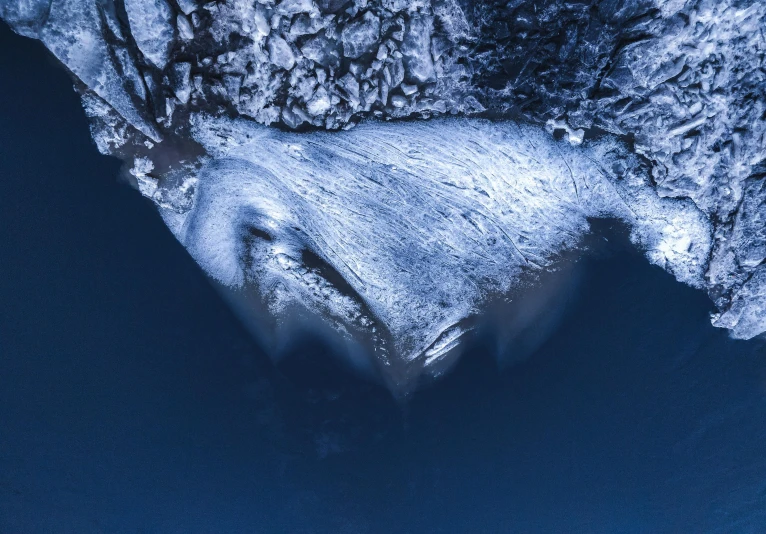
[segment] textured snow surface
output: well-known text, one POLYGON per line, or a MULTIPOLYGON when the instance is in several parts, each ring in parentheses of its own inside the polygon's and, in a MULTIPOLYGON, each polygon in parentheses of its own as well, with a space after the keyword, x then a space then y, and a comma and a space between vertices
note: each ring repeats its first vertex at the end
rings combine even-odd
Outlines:
POLYGON ((588 0, 584 1, 406 0, 1 0, 0 16, 21 34, 40 39, 75 76, 99 151, 127 159, 138 190, 157 203, 172 230, 211 276, 232 287, 255 288, 275 315, 287 317, 297 305, 319 313, 348 338, 367 340, 385 366, 404 361, 414 368, 439 361, 458 341, 469 320, 492 297, 511 291, 525 273, 549 270, 558 254, 577 245, 591 217, 617 217, 631 226, 634 242, 649 258, 684 282, 706 290, 718 308, 712 321, 745 339, 766 332, 766 3, 743 0, 588 0))

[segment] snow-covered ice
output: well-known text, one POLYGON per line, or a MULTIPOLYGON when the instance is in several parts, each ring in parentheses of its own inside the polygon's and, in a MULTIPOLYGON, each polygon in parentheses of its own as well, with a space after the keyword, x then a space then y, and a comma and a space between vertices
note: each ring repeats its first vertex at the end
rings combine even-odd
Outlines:
POLYGON ((138 190, 156 203, 169 227, 214 279, 244 294, 253 290, 282 321, 300 308, 321 316, 345 338, 367 346, 370 360, 394 383, 440 369, 470 323, 492 298, 511 292, 525 275, 554 269, 556 257, 578 245, 592 218, 609 217, 625 221, 639 250, 681 281, 706 291, 716 306, 713 323, 744 339, 766 332, 766 33, 766 3, 746 0, 637 0, 592 2, 456 0, 235 0, 204 2, 193 0, 0 0, 0 15, 17 33, 41 40, 74 76, 99 150, 126 160, 138 190))

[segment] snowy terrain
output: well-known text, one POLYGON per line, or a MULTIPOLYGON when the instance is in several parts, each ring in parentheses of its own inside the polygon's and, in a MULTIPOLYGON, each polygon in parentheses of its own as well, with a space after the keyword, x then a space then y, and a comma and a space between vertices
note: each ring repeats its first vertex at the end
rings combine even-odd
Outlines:
POLYGON ((362 357, 393 385, 409 382, 424 372, 438 374, 475 316, 494 298, 512 293, 528 275, 554 269, 561 253, 578 246, 592 218, 616 218, 630 226, 634 243, 654 262, 685 283, 706 290, 719 309, 712 321, 742 339, 766 332, 766 5, 760 2, 696 0, 460 2, 456 0, 236 0, 202 3, 189 0, 0 0, 0 16, 17 32, 40 40, 73 74, 100 151, 126 159, 138 190, 156 203, 171 230, 213 279, 240 292, 255 291, 274 317, 287 317, 300 308, 323 317, 342 336, 363 346, 362 357))

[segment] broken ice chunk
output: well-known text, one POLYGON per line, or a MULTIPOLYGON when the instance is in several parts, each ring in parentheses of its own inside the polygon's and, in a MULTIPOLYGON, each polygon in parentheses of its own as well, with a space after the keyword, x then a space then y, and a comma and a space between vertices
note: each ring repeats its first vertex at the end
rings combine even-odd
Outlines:
POLYGON ((146 101, 146 92, 140 72, 134 62, 128 51, 127 47, 115 47, 114 55, 122 72, 122 75, 126 83, 126 88, 132 89, 133 94, 137 96, 144 102, 146 101))
POLYGON ((391 103, 394 107, 399 108, 403 108, 407 103, 407 102, 406 98, 400 95, 396 95, 391 98, 391 103))
POLYGON ((377 85, 372 85, 368 82, 364 82, 362 89, 365 109, 367 110, 377 101, 379 94, 377 85))
POLYGON ((242 77, 237 74, 226 74, 223 78, 225 88, 230 100, 236 105, 239 101, 239 95, 241 87, 242 81, 242 77))
POLYGON ((361 64, 356 62, 352 62, 349 66, 349 71, 353 76, 357 78, 361 77, 365 69, 361 64))
POLYGON ((145 197, 152 198, 158 187, 158 180, 148 174, 154 170, 154 164, 147 158, 139 157, 134 160, 133 166, 130 170, 130 173, 136 178, 139 190, 145 197))
MULTIPOLYGON (((98 11, 95 4, 83 3, 78 0, 60 0, 52 5, 47 21, 40 33, 40 38, 46 46, 57 57, 87 86, 97 95, 114 108, 117 113, 152 140, 159 142, 162 138, 155 128, 148 122, 145 108, 137 109, 134 101, 126 90, 126 75, 129 83, 140 83, 140 80, 130 80, 130 74, 118 73, 103 35, 98 11), (71 27, 77 27, 77 39, 73 37, 71 27)), ((123 68, 133 61, 129 57, 123 68)))
POLYGON ((382 6, 389 11, 393 13, 397 13, 405 10, 409 7, 410 1, 408 0, 382 0, 382 6))
POLYGON ((288 43, 281 37, 277 35, 273 35, 269 38, 268 45, 270 60, 273 64, 286 70, 292 69, 295 64, 296 59, 292 49, 288 43))
POLYGON ((447 105, 445 101, 443 100, 437 100, 431 107, 432 110, 439 113, 446 113, 447 109, 447 105))
POLYGON ((313 116, 324 115, 331 108, 330 97, 327 91, 323 86, 319 86, 311 99, 307 103, 307 111, 313 116))
POLYGON ((359 19, 347 25, 343 30, 341 34, 344 56, 355 59, 372 50, 377 42, 380 34, 380 19, 371 12, 368 11, 359 19))
POLYGON ((392 88, 397 87, 404 81, 405 75, 405 70, 401 56, 397 58, 394 58, 390 66, 390 70, 391 78, 390 85, 392 88))
POLYGON ((326 68, 337 68, 340 64, 340 57, 337 48, 337 43, 333 40, 329 39, 322 34, 308 40, 301 49, 301 53, 307 58, 326 68))
POLYGON ((291 94, 292 94, 306 101, 310 100, 314 93, 318 82, 314 76, 307 76, 307 77, 299 79, 296 83, 292 84, 291 94))
POLYGON ((316 34, 327 26, 328 20, 321 17, 316 17, 305 13, 296 17, 290 28, 290 36, 312 35, 316 34))
POLYGON ((313 8, 313 4, 312 0, 284 0, 278 4, 276 9, 278 14, 290 16, 300 13, 306 13, 311 12, 313 8))
POLYGON ((380 85, 379 83, 380 91, 380 100, 384 105, 388 102, 389 90, 389 86, 385 79, 380 79, 380 85))
POLYGON ((175 95, 182 104, 188 103, 191 93, 191 85, 190 81, 191 63, 177 63, 172 66, 170 76, 170 81, 175 95))
POLYGON ((18 33, 28 37, 37 38, 40 30, 45 23, 51 7, 51 0, 27 0, 22 2, 4 1, 0 1, 0 17, 5 21, 18 33))
POLYGON ((338 85, 341 90, 348 101, 354 105, 359 105, 359 83, 350 73, 346 73, 338 82, 338 85))
POLYGON ((125 42, 125 36, 117 15, 116 9, 113 3, 101 2, 100 5, 103 20, 111 33, 117 40, 123 43, 125 42))
POLYGON ((418 15, 413 15, 410 19, 401 49, 402 54, 404 55, 408 76, 413 81, 419 83, 435 82, 436 76, 430 48, 433 29, 433 17, 418 15))
POLYGON ((585 131, 582 129, 575 129, 570 127, 566 122, 567 121, 550 119, 546 123, 546 130, 552 134, 558 130, 563 130, 567 137, 569 143, 574 146, 579 145, 583 142, 585 131))
POLYGON ((180 38, 184 40, 192 40, 194 36, 193 30, 192 26, 187 17, 182 14, 179 14, 176 22, 180 38))
POLYGON ((197 10, 198 6, 196 0, 177 0, 177 5, 186 16, 197 10))
POLYGON ((317 0, 317 4, 320 10, 324 13, 336 13, 341 9, 348 4, 348 0, 317 0))
POLYGON ((268 19, 268 14, 266 10, 262 5, 257 5, 253 17, 255 27, 259 34, 263 36, 268 36, 271 30, 270 23, 268 19))
POLYGON ((166 66, 173 40, 175 35, 174 18, 172 10, 167 0, 125 0, 125 6, 132 34, 139 49, 147 60, 161 70, 166 66))
POLYGON ((301 125, 304 121, 301 117, 296 114, 292 109, 285 107, 282 111, 281 117, 284 124, 290 128, 294 129, 301 125))
POLYGON ((409 96, 417 92, 418 90, 418 86, 414 85, 406 84, 401 84, 401 86, 400 87, 404 95, 409 96))

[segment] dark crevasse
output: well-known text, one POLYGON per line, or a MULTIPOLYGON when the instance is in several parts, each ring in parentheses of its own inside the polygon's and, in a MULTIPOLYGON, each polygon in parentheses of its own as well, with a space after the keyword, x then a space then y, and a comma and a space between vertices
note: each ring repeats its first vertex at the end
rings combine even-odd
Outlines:
POLYGON ((247 334, 190 257, 172 237, 148 201, 118 181, 119 163, 98 155, 67 74, 53 63, 40 44, 16 36, 3 27, 0 36, 0 343, 0 533, 169 532, 414 533, 427 532, 762 532, 766 521, 766 353, 763 341, 735 342, 709 324, 710 300, 703 294, 681 285, 618 242, 577 263, 578 281, 558 327, 531 356, 500 372, 492 355, 496 332, 476 335, 453 373, 398 405, 381 389, 335 368, 319 339, 296 339, 292 356, 275 368, 247 334))

